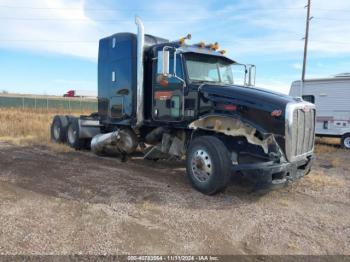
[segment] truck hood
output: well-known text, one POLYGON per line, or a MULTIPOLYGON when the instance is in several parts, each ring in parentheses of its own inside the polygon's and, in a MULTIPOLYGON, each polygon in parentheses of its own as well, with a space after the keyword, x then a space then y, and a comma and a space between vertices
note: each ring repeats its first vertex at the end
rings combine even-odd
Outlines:
POLYGON ((215 98, 220 99, 226 99, 231 100, 234 104, 236 100, 238 104, 245 104, 256 108, 267 109, 272 107, 276 108, 285 109, 286 104, 292 102, 297 102, 295 99, 287 95, 282 94, 258 88, 253 88, 234 85, 226 86, 228 85, 217 85, 205 84, 201 86, 200 90, 203 94, 205 96, 211 99, 215 100, 215 98))

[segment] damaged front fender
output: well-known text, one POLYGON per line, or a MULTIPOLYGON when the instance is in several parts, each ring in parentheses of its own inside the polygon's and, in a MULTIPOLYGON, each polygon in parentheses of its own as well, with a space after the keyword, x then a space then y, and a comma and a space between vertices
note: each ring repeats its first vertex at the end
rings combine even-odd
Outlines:
POLYGON ((261 139, 257 134, 257 129, 243 120, 241 119, 226 116, 218 115, 208 115, 197 120, 193 122, 188 127, 195 130, 200 129, 224 134, 230 136, 242 136, 246 138, 249 143, 256 145, 261 146, 265 153, 268 154, 269 150, 269 144, 276 143, 273 134, 268 134, 259 130, 261 134, 261 139))

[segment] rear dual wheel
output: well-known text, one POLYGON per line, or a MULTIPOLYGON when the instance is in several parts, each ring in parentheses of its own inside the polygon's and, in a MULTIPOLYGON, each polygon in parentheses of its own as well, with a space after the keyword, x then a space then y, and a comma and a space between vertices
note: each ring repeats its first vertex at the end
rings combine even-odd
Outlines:
POLYGON ((83 149, 88 147, 90 142, 90 139, 84 139, 80 138, 80 131, 79 122, 78 118, 71 118, 67 129, 66 138, 67 144, 71 147, 77 150, 83 149))
POLYGON ((67 118, 64 116, 60 116, 56 115, 53 120, 52 124, 51 125, 51 140, 58 143, 64 143, 66 140, 66 136, 67 128, 69 123, 67 118))

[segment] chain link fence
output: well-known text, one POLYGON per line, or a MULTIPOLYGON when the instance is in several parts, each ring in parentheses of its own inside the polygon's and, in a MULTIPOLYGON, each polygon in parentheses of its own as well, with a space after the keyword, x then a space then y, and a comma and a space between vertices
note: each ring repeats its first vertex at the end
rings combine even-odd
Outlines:
POLYGON ((34 109, 48 110, 53 109, 62 109, 72 111, 86 111, 97 112, 97 99, 86 98, 80 97, 82 98, 61 97, 41 96, 24 96, 4 95, 0 95, 0 108, 11 108, 34 109))

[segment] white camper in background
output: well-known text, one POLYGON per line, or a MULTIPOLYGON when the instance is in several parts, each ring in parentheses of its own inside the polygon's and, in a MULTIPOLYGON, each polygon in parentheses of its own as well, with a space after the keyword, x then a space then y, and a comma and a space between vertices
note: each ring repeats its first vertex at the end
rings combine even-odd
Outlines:
POLYGON ((303 85, 301 81, 295 81, 292 83, 289 95, 295 97, 301 97, 306 101, 316 104, 316 135, 318 136, 341 137, 341 144, 343 148, 350 149, 350 73, 344 74, 338 75, 332 78, 304 80, 303 85))

